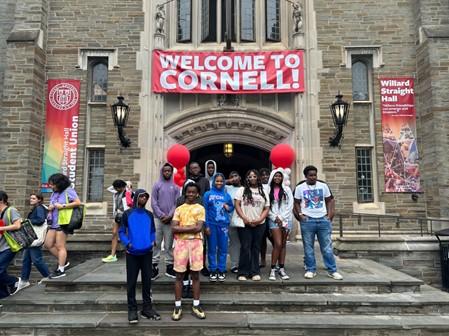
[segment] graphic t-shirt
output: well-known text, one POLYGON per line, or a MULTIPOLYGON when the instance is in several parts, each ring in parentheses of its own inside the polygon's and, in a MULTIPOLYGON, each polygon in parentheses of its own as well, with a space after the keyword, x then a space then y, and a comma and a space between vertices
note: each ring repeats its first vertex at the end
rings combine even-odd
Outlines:
MULTIPOLYGON (((198 221, 205 221, 205 210, 203 206, 199 204, 189 204, 185 203, 180 206, 176 208, 173 218, 173 221, 179 221, 179 225, 183 227, 186 226, 192 226, 196 225, 198 221)), ((202 232, 196 233, 174 233, 175 239, 187 240, 190 239, 202 239, 202 232)))
POLYGON ((306 181, 298 185, 295 190, 294 198, 301 201, 301 212, 305 215, 309 217, 316 218, 320 218, 326 216, 327 212, 325 198, 330 197, 331 193, 327 184, 319 181, 316 181, 315 185, 308 185, 306 181))
POLYGON ((252 201, 245 198, 243 198, 244 187, 241 187, 237 192, 234 199, 241 201, 241 208, 244 214, 248 219, 248 220, 253 221, 258 219, 262 213, 265 207, 269 207, 270 203, 268 194, 264 190, 265 200, 257 188, 250 188, 252 193, 252 201))

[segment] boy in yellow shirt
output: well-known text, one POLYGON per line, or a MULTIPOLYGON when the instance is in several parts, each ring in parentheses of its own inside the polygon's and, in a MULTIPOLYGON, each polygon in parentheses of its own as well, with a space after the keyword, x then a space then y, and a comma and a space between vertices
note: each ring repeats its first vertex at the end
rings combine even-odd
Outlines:
POLYGON ((177 321, 181 319, 182 315, 181 303, 183 279, 188 265, 190 265, 190 272, 192 280, 193 300, 192 312, 194 316, 200 319, 205 319, 206 315, 200 305, 200 288, 199 273, 203 267, 203 239, 202 230, 205 220, 205 211, 204 206, 195 203, 199 193, 199 186, 195 183, 188 183, 185 187, 185 203, 176 208, 172 221, 172 229, 174 236, 174 249, 173 253, 174 259, 174 269, 176 273, 175 292, 175 307, 172 316, 172 320, 177 321))

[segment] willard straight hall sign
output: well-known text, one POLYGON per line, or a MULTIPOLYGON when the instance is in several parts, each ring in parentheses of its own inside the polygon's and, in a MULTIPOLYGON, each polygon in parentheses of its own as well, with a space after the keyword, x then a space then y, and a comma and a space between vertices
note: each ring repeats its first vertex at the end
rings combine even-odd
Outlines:
POLYGON ((152 90, 156 93, 188 93, 221 94, 229 93, 236 94, 248 94, 255 93, 260 94, 298 92, 304 92, 304 51, 298 50, 259 52, 183 52, 154 50, 153 54, 152 75, 152 90))

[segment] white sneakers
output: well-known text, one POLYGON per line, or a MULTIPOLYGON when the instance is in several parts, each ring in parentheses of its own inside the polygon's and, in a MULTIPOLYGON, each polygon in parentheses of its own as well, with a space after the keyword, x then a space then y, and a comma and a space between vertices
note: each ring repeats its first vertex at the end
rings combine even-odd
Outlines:
POLYGON ((304 278, 309 279, 313 279, 317 274, 316 272, 307 271, 304 275, 304 278))
POLYGON ((30 282, 28 281, 23 281, 19 276, 18 280, 19 279, 17 283, 16 284, 16 290, 10 295, 13 295, 20 291, 21 290, 26 288, 30 286, 30 282))
POLYGON ((334 272, 332 273, 328 273, 328 276, 335 280, 343 280, 343 276, 339 273, 338 272, 334 272))
MULTIPOLYGON (((339 273, 338 272, 334 272, 332 273, 328 273, 328 276, 331 278, 335 280, 343 280, 343 276, 339 273)), ((304 278, 309 279, 313 279, 317 274, 316 272, 307 271, 304 275, 304 278)))

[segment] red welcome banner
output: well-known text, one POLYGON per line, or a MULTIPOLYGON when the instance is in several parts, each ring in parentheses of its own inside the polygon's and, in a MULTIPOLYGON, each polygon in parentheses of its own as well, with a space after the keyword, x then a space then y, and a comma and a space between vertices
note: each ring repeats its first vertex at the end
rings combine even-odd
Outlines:
POLYGON ((304 54, 302 50, 297 50, 262 52, 183 52, 154 50, 153 54, 152 75, 152 91, 158 93, 181 93, 228 94, 275 93, 304 92, 304 54))
POLYGON ((74 186, 76 175, 77 151, 78 138, 80 97, 80 80, 48 80, 48 92, 46 102, 46 122, 44 152, 41 185, 42 190, 46 192, 50 190, 47 183, 48 179, 52 174, 60 172, 68 176, 74 186))
POLYGON ((416 138, 416 118, 415 103, 414 78, 394 78, 380 78, 381 102, 382 121, 384 154, 385 192, 422 192, 420 178, 418 148, 416 138))

